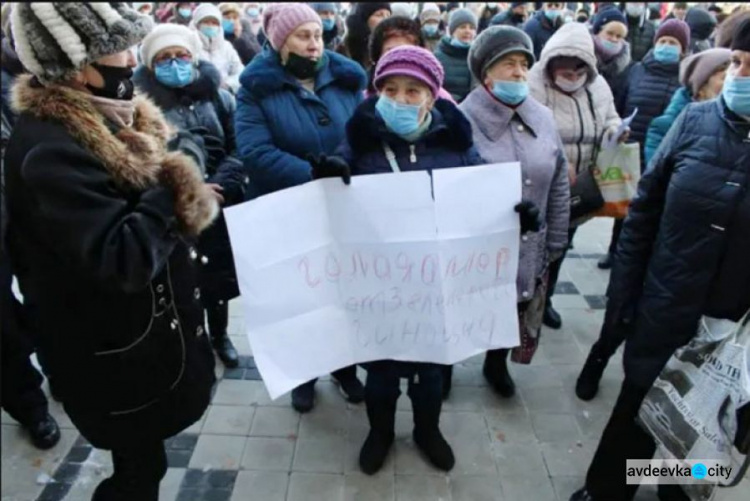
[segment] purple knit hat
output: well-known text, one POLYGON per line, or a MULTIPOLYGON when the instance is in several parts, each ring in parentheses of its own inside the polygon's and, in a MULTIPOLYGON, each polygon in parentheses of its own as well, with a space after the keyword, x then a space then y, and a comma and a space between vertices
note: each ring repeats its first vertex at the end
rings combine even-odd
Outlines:
POLYGON ((263 10, 263 30, 273 48, 278 51, 284 44, 291 33, 301 25, 310 22, 315 22, 322 26, 321 18, 309 5, 302 3, 271 3, 263 10))
POLYGON ((391 76, 408 76, 420 81, 429 87, 434 97, 437 96, 443 84, 444 72, 442 65, 431 52, 423 48, 415 46, 400 46, 392 49, 380 58, 376 68, 373 84, 378 90, 385 79, 391 76))
POLYGON ((686 22, 673 18, 662 23, 657 30, 654 38, 654 42, 658 41, 658 39, 664 36, 670 36, 676 38, 682 46, 682 52, 687 54, 690 44, 690 29, 686 22))

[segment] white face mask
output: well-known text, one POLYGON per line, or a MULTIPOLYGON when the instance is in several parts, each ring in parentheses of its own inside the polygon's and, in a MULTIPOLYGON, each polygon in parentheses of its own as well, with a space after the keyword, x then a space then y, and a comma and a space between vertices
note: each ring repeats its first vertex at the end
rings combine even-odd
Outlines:
POLYGON ((568 80, 561 77, 556 77, 555 82, 556 86, 562 90, 567 93, 572 93, 584 86, 587 80, 588 75, 583 75, 576 80, 572 82, 568 80))

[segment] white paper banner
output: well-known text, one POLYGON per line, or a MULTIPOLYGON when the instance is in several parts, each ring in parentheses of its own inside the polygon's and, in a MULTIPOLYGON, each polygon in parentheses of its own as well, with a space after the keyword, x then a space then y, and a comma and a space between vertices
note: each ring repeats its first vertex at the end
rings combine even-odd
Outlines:
POLYGON ((348 187, 338 179, 324 179, 274 193, 225 210, 240 288, 248 336, 258 368, 272 398, 276 398, 304 382, 352 364, 385 359, 453 364, 492 348, 517 346, 516 279, 519 249, 519 219, 512 207, 521 200, 520 165, 516 163, 434 170, 433 179, 425 171, 356 176, 348 187))

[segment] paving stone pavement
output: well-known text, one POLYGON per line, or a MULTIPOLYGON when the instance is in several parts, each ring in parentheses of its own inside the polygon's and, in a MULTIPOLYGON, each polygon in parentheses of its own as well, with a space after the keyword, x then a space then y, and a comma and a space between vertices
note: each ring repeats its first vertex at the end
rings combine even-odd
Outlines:
MULTIPOLYGON (((236 301, 231 305, 230 332, 243 357, 242 368, 224 371, 217 362, 218 385, 212 404, 201 421, 166 442, 170 467, 161 487, 160 501, 440 501, 567 501, 571 493, 582 485, 584 476, 623 379, 620 352, 604 373, 600 395, 592 402, 584 403, 574 397, 574 383, 589 347, 597 337, 603 316, 603 297, 609 274, 595 267, 609 241, 611 220, 595 220, 583 226, 565 263, 554 304, 562 314, 565 326, 559 331, 544 330, 537 354, 530 366, 510 365, 519 390, 513 399, 501 400, 488 389, 481 374, 481 356, 456 365, 452 395, 444 406, 441 426, 456 454, 456 468, 447 475, 432 468, 418 454, 411 439, 411 410, 406 395, 399 400, 395 446, 383 470, 373 477, 360 473, 356 459, 368 429, 364 406, 346 404, 327 376, 317 384, 317 405, 311 413, 301 416, 291 408, 289 395, 271 402, 254 365, 248 343, 243 334, 243 316, 236 301)), ((96 485, 112 471, 108 452, 93 449, 81 438, 58 403, 51 401, 51 409, 63 428, 61 443, 46 453, 31 448, 16 422, 2 413, 2 501, 88 501, 96 485)), ((719 493, 718 501, 740 501, 750 492, 750 477, 737 488, 719 493)), ((654 489, 640 489, 638 501, 656 500, 654 489)))

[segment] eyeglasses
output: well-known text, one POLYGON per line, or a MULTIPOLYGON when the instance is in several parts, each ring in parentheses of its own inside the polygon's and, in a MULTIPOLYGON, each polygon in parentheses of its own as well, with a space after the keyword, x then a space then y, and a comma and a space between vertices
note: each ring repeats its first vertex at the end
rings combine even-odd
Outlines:
POLYGON ((159 65, 166 64, 170 64, 174 61, 191 62, 193 57, 189 54, 162 54, 164 55, 157 56, 154 60, 154 64, 159 65))

